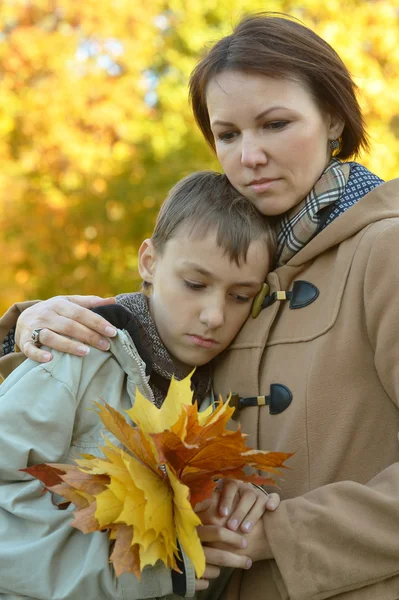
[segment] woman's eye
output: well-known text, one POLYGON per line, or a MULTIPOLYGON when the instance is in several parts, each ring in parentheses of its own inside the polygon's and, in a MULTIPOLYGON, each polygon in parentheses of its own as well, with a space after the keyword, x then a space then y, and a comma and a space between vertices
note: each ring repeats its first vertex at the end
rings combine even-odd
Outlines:
POLYGON ((274 130, 283 129, 288 123, 288 121, 275 121, 271 122, 265 123, 263 127, 266 129, 270 129, 274 130))
POLYGON ((218 140, 226 143, 232 141, 237 135, 237 133, 235 132, 223 132, 225 133, 218 134, 217 137, 218 140))
POLYGON ((195 290, 196 291, 201 290, 205 288, 205 285, 200 283, 193 282, 186 280, 182 280, 184 281, 184 285, 191 290, 195 290))

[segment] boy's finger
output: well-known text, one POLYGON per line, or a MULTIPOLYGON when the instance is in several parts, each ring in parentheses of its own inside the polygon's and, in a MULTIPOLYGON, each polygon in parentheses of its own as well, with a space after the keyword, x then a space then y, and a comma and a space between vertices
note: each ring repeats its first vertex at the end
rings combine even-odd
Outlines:
POLYGON ((270 493, 268 497, 266 507, 267 510, 272 511, 276 510, 281 502, 280 495, 276 493, 270 493))
POLYGON ((256 493, 249 485, 247 489, 242 493, 239 501, 226 525, 230 529, 234 531, 239 528, 244 519, 247 521, 247 516, 255 505, 259 503, 258 513, 260 509, 260 505, 262 505, 262 510, 259 514, 263 514, 266 506, 267 496, 265 495, 263 499, 259 496, 256 493))
POLYGON ((236 481, 227 479, 220 482, 219 487, 221 487, 220 499, 219 504, 219 514, 225 517, 229 516, 231 512, 234 500, 236 496, 238 490, 238 486, 236 481))
POLYGON ((252 530, 253 527, 264 514, 265 510, 274 511, 279 506, 280 502, 280 496, 276 492, 271 494, 265 494, 260 496, 258 495, 256 503, 254 505, 243 520, 243 522, 240 528, 242 532, 247 533, 252 530))
POLYGON ((201 591, 206 590, 209 586, 209 581, 205 579, 196 579, 195 582, 195 591, 201 591))
POLYGON ((203 501, 196 504, 194 508, 194 510, 196 513, 200 513, 207 510, 211 505, 212 503, 212 498, 204 500, 203 501))
POLYGON ((221 571, 220 567, 213 565, 207 564, 203 575, 202 578, 205 579, 217 579, 219 576, 221 571))

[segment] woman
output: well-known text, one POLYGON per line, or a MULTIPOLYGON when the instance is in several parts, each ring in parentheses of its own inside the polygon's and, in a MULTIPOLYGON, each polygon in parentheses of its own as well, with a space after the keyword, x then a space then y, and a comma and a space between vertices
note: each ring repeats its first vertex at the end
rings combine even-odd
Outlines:
MULTIPOLYGON (((399 275, 395 264, 399 243, 399 181, 384 182, 357 163, 345 161, 367 147, 367 137, 351 76, 333 49, 310 30, 288 17, 263 14, 244 19, 231 35, 218 42, 200 62, 192 75, 190 89, 195 118, 233 185, 265 215, 275 217, 279 244, 276 269, 267 279, 269 287, 259 315, 248 321, 215 370, 215 389, 224 394, 231 389, 239 393, 237 416, 244 431, 259 448, 296 452, 281 488, 283 499, 278 511, 263 518, 263 527, 248 534, 255 564, 249 572, 236 572, 227 591, 229 599, 313 600, 333 597, 348 600, 393 600, 399 598, 399 501, 399 454, 397 434, 399 427, 398 307, 399 275)), ((53 300, 31 309, 21 320, 20 344, 25 344, 35 328, 44 328, 39 341, 59 347, 64 341, 50 330, 98 343, 105 324, 95 324, 96 334, 87 335, 86 327, 92 328, 93 317, 67 301, 53 300), (81 325, 69 323, 74 310, 81 325), (51 310, 60 311, 61 317, 52 315, 51 310)), ((31 357, 41 351, 30 342, 24 347, 31 357)))

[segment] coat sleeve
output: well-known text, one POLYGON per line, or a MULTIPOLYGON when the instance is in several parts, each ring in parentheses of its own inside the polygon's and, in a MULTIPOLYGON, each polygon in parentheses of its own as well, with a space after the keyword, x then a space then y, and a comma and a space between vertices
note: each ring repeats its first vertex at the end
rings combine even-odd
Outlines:
MULTIPOLYGON (((399 595, 399 463, 395 463, 383 470, 366 485, 351 481, 343 481, 324 486, 299 497, 283 501, 276 512, 264 516, 265 530, 275 558, 272 562, 274 576, 282 598, 293 600, 318 600, 334 597, 351 600, 397 599, 399 595)), ((371 346, 374 352, 374 363, 383 388, 395 404, 399 406, 399 270, 396 263, 399 250, 399 226, 396 218, 389 227, 377 235, 371 248, 364 279, 364 297, 359 299, 359 310, 364 310, 367 330, 371 346)))
POLYGON ((3 351, 2 347, 9 333, 15 329, 18 318, 23 311, 38 302, 38 300, 17 303, 11 306, 0 318, 0 383, 16 368, 26 359, 25 355, 21 352, 12 352, 8 353, 3 356, 3 351))
POLYGON ((1 317, 0 320, 0 344, 2 344, 9 331, 15 327, 17 322, 18 318, 23 311, 38 302, 38 300, 23 302, 12 305, 1 317))
POLYGON ((71 527, 72 511, 59 511, 53 504, 50 493, 42 493, 42 484, 19 470, 36 463, 65 461, 72 437, 77 406, 76 395, 68 385, 55 377, 42 366, 27 360, 0 387, 0 595, 15 597, 39 598, 43 600, 121 599, 128 600, 154 598, 172 593, 171 571, 163 566, 145 569, 140 581, 129 573, 117 578, 109 561, 109 543, 107 534, 100 532, 85 534, 71 527))

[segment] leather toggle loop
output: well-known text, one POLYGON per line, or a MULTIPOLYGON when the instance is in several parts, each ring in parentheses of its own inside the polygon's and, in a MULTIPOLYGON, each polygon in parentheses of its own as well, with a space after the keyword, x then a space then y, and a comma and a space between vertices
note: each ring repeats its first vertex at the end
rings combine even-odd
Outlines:
POLYGON ((246 407, 255 406, 269 406, 269 413, 272 415, 277 415, 284 411, 291 404, 293 397, 292 393, 287 386, 280 384, 271 384, 270 389, 270 393, 268 396, 242 397, 237 393, 232 393, 230 401, 230 405, 236 409, 233 418, 236 418, 238 411, 246 407))
POLYGON ((254 301, 252 311, 252 317, 256 318, 261 310, 271 305, 275 302, 289 300, 289 309, 297 309, 306 307, 317 299, 319 295, 319 290, 315 285, 307 281, 298 280, 293 283, 292 290, 288 291, 279 290, 265 296, 261 304, 258 300, 258 295, 260 299, 263 288, 258 294, 254 301))
POLYGON ((259 314, 262 309, 265 298, 269 293, 270 289, 268 284, 264 283, 263 282, 261 290, 258 293, 254 299, 252 306, 251 314, 252 318, 256 318, 259 314))

